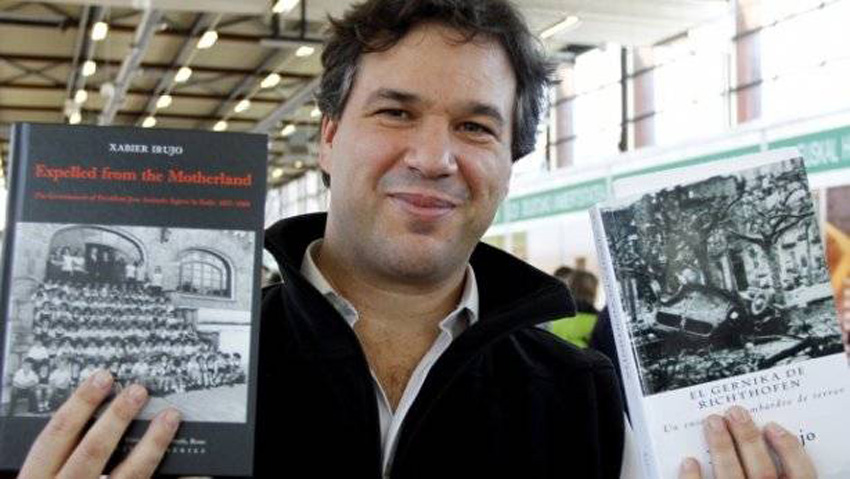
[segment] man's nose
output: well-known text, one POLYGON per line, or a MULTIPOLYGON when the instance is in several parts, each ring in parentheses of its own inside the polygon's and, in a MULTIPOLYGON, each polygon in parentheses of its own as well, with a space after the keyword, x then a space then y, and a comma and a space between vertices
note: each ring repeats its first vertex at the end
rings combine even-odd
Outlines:
POLYGON ((425 177, 434 178, 449 176, 457 171, 457 161, 449 126, 441 122, 435 122, 418 127, 417 134, 412 136, 411 141, 405 157, 405 162, 408 167, 416 171, 425 177))

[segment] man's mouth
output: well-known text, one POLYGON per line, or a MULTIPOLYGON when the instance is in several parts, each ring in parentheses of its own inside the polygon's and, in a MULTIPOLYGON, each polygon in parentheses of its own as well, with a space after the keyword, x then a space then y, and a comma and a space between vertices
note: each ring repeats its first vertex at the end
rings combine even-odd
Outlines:
POLYGON ((425 219, 437 219, 448 214, 454 210, 458 205, 457 201, 440 196, 421 193, 392 193, 387 195, 409 213, 425 219))

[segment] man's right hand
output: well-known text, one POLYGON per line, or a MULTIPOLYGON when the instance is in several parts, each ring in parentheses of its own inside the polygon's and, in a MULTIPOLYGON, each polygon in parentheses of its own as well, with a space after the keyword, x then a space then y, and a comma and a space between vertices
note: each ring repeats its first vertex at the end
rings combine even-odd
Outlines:
MULTIPOLYGON (((102 475, 107 461, 116 448, 125 430, 147 401, 147 392, 141 385, 132 385, 120 393, 109 405, 86 433, 81 435, 84 427, 111 390, 113 379, 109 372, 101 370, 91 376, 81 384, 71 397, 58 409, 32 445, 19 475, 20 479, 68 478, 79 479, 89 478, 96 479, 102 475)), ((178 427, 180 419, 179 413, 171 408, 163 411, 154 418, 144 436, 125 460, 112 470, 109 478, 146 478, 151 476, 160 462, 178 427)))

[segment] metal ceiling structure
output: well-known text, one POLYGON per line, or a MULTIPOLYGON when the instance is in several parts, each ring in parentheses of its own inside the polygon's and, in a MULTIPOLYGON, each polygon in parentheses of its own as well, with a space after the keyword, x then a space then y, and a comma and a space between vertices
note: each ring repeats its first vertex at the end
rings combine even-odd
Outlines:
MULTIPOLYGON (((130 125, 269 133, 271 176, 273 185, 298 176, 315 165, 314 147, 319 121, 312 98, 321 69, 319 58, 330 15, 340 16, 353 0, 104 0, 90 1, 78 0, 22 1, 0 0, 0 158, 8 158, 8 129, 11 122, 22 121, 130 125)), ((623 45, 650 45, 676 35, 693 26, 722 15, 729 7, 728 0, 521 0, 516 2, 535 32, 542 32, 569 17, 575 17, 572 26, 545 39, 546 47, 555 52, 612 42, 623 45)))

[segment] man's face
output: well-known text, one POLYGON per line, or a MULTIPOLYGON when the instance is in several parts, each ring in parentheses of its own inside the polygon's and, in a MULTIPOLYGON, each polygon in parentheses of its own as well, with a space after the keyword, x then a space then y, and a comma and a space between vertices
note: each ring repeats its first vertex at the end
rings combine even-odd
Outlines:
POLYGON ((505 51, 494 41, 480 37, 471 42, 461 42, 457 31, 428 23, 413 30, 389 51, 363 55, 344 111, 339 121, 324 120, 319 158, 321 167, 331 175, 331 197, 326 242, 339 246, 349 263, 367 272, 396 281, 414 283, 443 279, 463 268, 473 247, 489 226, 497 208, 507 191, 511 164, 511 137, 516 81, 505 51))

